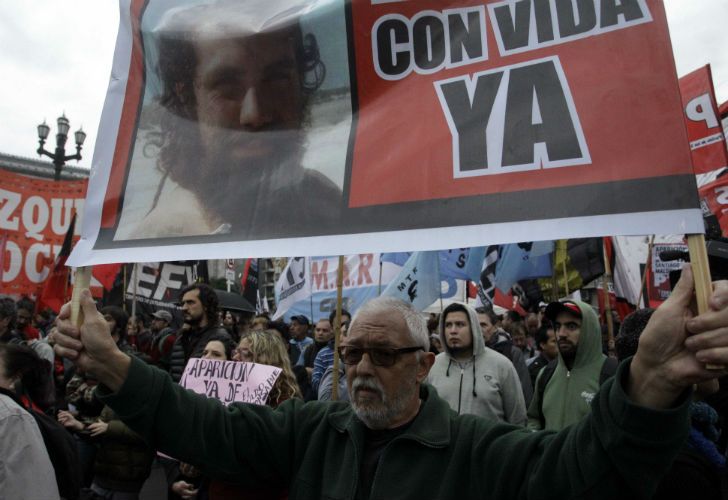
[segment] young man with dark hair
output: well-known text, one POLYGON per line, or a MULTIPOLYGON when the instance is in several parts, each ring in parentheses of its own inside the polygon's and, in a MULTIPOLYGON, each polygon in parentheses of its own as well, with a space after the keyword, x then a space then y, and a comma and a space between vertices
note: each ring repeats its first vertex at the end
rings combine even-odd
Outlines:
POLYGON ((218 304, 217 292, 208 285, 201 283, 196 283, 180 290, 180 299, 184 322, 183 326, 178 333, 171 352, 170 361, 170 374, 177 383, 181 378, 188 360, 193 357, 197 358, 202 356, 202 352, 209 339, 213 336, 218 335, 230 338, 226 330, 219 325, 218 304))
POLYGON ((508 359, 497 352, 486 347, 475 310, 466 305, 455 303, 447 306, 441 315, 440 334, 444 351, 438 355, 428 377, 428 381, 458 414, 472 414, 519 425, 526 425, 526 409, 522 391, 515 368, 508 359))
POLYGON ((539 355, 532 360, 528 366, 529 372, 533 386, 535 386, 536 378, 541 369, 558 356, 558 351, 554 329, 550 322, 545 321, 537 331, 535 335, 535 341, 539 355))
POLYGON ((598 317, 590 305, 579 301, 568 300, 561 302, 552 302, 546 309, 545 316, 553 324, 558 348, 558 358, 542 369, 536 380, 536 386, 533 399, 528 410, 529 428, 536 429, 559 430, 578 421, 591 411, 591 404, 602 383, 616 372, 617 361, 602 354, 601 341, 601 332, 598 317))

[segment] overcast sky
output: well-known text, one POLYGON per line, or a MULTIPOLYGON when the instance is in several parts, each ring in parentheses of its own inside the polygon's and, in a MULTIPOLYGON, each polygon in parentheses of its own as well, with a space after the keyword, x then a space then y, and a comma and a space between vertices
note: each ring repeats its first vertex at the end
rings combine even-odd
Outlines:
MULTIPOLYGON (((51 126, 51 144, 56 130, 55 120, 64 111, 70 120, 72 133, 81 125, 88 134, 82 165, 89 166, 109 77, 118 25, 118 3, 113 0, 75 0, 68 2, 53 0, 25 0, 21 2, 7 0, 0 2, 0 93, 0 152, 36 159, 37 139, 36 126, 45 119, 51 126)), ((728 31, 725 26, 728 15, 728 0, 665 0, 678 74, 683 75, 707 63, 711 63, 718 102, 728 101, 728 31)))

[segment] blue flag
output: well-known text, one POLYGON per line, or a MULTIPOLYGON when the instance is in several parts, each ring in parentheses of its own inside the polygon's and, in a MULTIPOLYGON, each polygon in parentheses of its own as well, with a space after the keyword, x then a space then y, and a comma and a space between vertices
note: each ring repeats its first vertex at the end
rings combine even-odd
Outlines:
POLYGON ((454 279, 477 281, 481 272, 485 255, 486 247, 475 247, 471 248, 463 248, 448 250, 439 251, 440 278, 443 280, 454 279))
POLYGON ((399 298, 412 304, 415 309, 421 311, 437 300, 440 296, 440 285, 439 259, 437 251, 426 251, 422 252, 413 252, 396 278, 390 282, 386 289, 382 292, 382 296, 389 296, 399 298))
POLYGON ((503 293, 507 293, 514 284, 521 280, 550 276, 552 275, 552 263, 553 241, 540 241, 538 242, 526 242, 514 244, 503 245, 500 250, 495 273, 495 284, 503 293))
POLYGON ((389 262, 394 264, 398 266, 404 266, 410 256, 413 252, 390 252, 386 253, 382 253, 380 256, 380 262, 389 262))

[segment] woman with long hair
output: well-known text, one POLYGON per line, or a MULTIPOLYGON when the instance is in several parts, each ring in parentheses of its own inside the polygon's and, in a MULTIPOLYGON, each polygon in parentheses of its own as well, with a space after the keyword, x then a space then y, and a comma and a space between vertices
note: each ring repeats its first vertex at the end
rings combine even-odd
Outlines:
POLYGON ((279 332, 272 329, 262 331, 252 331, 242 338, 233 357, 234 360, 263 364, 277 367, 283 369, 270 392, 266 404, 274 408, 287 399, 302 397, 300 390, 291 366, 287 350, 279 332))

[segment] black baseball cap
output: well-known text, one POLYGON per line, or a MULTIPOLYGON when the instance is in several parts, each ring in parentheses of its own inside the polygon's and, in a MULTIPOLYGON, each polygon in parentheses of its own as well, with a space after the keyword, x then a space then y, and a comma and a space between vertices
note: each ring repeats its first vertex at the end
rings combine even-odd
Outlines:
POLYGON ((297 315, 291 317, 291 322, 295 321, 301 324, 307 325, 311 324, 308 318, 304 315, 297 315))
POLYGON ((575 302, 571 301, 562 301, 560 302, 553 302, 547 305, 544 315, 551 321, 554 322, 559 313, 564 312, 568 313, 581 319, 582 317, 582 313, 580 308, 575 302))

